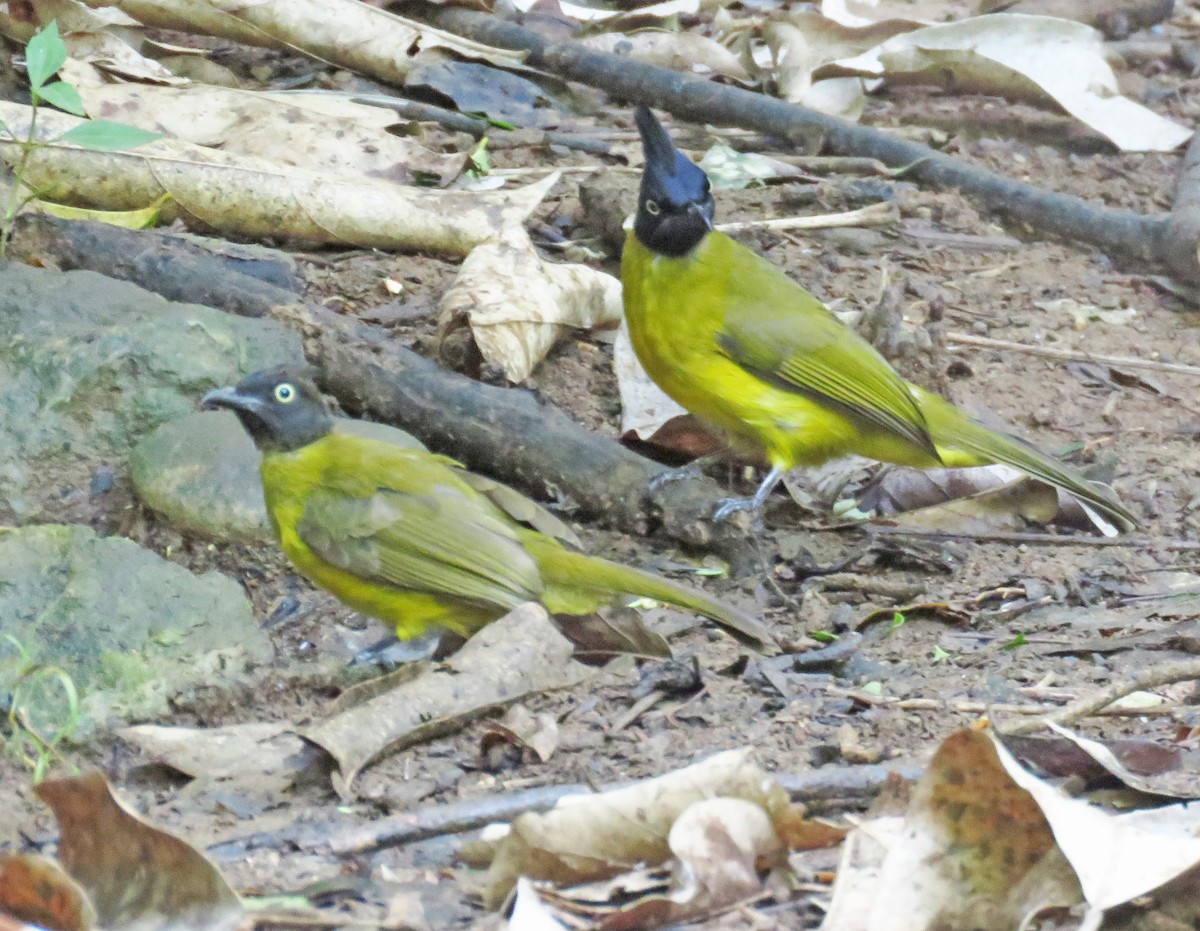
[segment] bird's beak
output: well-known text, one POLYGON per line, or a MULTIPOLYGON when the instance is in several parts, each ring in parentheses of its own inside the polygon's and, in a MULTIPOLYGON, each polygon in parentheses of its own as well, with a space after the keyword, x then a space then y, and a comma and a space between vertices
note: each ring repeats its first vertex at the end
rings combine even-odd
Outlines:
POLYGON ((227 386, 210 391, 202 399, 200 408, 207 410, 223 408, 255 412, 262 407, 262 402, 255 397, 239 394, 235 387, 227 386))
POLYGON ((695 216, 702 220, 706 228, 710 231, 713 229, 713 225, 712 220, 701 204, 693 202, 688 204, 688 211, 695 216))

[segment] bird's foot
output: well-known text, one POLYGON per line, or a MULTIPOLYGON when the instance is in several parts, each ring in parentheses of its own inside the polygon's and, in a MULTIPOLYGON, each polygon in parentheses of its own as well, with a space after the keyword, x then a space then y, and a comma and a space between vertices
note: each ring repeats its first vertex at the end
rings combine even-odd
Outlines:
POLYGON ((390 671, 403 664, 428 659, 434 657, 441 643, 442 634, 441 630, 433 630, 412 639, 403 640, 393 634, 387 636, 356 653, 349 663, 350 667, 369 664, 380 666, 390 671))
POLYGON ((754 496, 747 498, 731 498, 721 499, 713 517, 713 522, 722 522, 736 513, 744 511, 755 511, 761 509, 762 503, 754 496))
POLYGON ((667 469, 654 476, 648 483, 648 489, 651 494, 657 494, 667 485, 677 481, 697 478, 703 473, 702 457, 679 467, 667 469))

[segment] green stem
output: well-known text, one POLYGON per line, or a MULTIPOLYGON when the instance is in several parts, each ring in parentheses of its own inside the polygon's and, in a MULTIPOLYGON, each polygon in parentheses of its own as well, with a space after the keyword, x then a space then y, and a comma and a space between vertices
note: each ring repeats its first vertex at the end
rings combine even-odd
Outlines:
POLYGON ((36 124, 38 112, 38 99, 36 94, 31 96, 31 114, 30 123, 26 139, 20 143, 22 151, 17 163, 12 171, 13 181, 0 232, 0 260, 5 260, 17 212, 28 200, 18 205, 20 198, 20 189, 24 182, 26 169, 32 153, 38 146, 36 139, 36 124))

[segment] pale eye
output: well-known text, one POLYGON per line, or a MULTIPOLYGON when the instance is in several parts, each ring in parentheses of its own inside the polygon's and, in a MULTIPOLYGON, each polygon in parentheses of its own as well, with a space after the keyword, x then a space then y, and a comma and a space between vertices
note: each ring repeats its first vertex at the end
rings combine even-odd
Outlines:
POLYGON ((657 216, 661 213, 661 209, 657 202, 653 200, 645 200, 645 209, 648 214, 652 216, 657 216))
POLYGON ((281 383, 274 388, 274 396, 277 401, 284 404, 290 403, 295 400, 297 393, 293 385, 289 383, 281 383))

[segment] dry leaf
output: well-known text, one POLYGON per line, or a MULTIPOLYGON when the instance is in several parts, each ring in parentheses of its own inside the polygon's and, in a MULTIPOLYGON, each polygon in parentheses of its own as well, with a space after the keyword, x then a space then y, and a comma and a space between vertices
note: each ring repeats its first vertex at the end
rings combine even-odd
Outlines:
POLYGON ((48 931, 89 931, 95 924, 96 918, 94 910, 81 889, 63 870, 57 863, 40 856, 29 854, 0 855, 0 917, 10 917, 48 931))
POLYGON ((195 779, 206 788, 213 788, 215 783, 231 783, 221 787, 253 792, 258 795, 274 797, 290 786, 297 771, 306 764, 305 742, 290 732, 288 724, 263 722, 229 725, 211 728, 199 728, 141 725, 122 728, 115 733, 155 759, 195 779))
POLYGON ((1172 151, 1191 137, 1191 131, 1120 95, 1117 79, 1105 57, 1102 37, 1094 30, 1079 23, 1047 17, 1012 14, 995 14, 903 33, 856 57, 841 60, 817 73, 882 77, 890 83, 913 82, 937 84, 957 91, 992 94, 1044 103, 1052 101, 1126 151, 1172 151))
POLYGON ((578 44, 597 51, 624 56, 642 63, 693 73, 720 75, 746 84, 752 80, 738 56, 714 40, 693 32, 647 31, 631 33, 604 33, 577 40, 578 44))
MULTIPOLYGON (((366 248, 405 249, 464 254, 499 230, 523 222, 557 180, 558 174, 516 190, 481 193, 422 189, 381 181, 350 180, 163 139, 128 152, 98 152, 52 142, 39 146, 26 167, 24 181, 56 202, 115 210, 138 209, 168 193, 173 200, 163 207, 164 218, 180 217, 191 225, 241 237, 282 237, 312 243, 347 243, 366 248)), ((38 115, 38 136, 44 141, 80 123, 74 117, 43 109, 38 115)), ((0 117, 18 139, 28 133, 30 108, 0 101, 0 117)), ((0 156, 11 164, 21 155, 18 144, 0 142, 0 156)))
POLYGON ((383 753, 459 728, 470 720, 534 694, 574 686, 588 677, 590 671, 571 658, 572 645, 556 630, 542 606, 528 602, 482 629, 445 663, 423 671, 397 687, 302 730, 302 735, 328 751, 338 763, 341 775, 334 778, 335 788, 347 797, 360 770, 383 753))
MULTIPOLYGON (((670 849, 678 861, 676 876, 680 886, 670 897, 676 903, 689 906, 694 914, 726 906, 760 891, 759 870, 780 865, 786 852, 766 811, 755 803, 737 798, 714 798, 694 803, 682 813, 671 828, 668 838, 670 849)), ((684 920, 682 915, 674 915, 673 920, 684 920)))
MULTIPOLYGON (((614 10, 580 5, 564 0, 558 0, 558 7, 564 15, 581 22, 625 21, 651 18, 656 19, 664 19, 675 16, 697 14, 701 8, 701 0, 668 0, 650 5, 626 10, 614 10)), ((540 0, 513 0, 513 6, 524 13, 530 12, 540 0)))
POLYGON ((545 763, 552 757, 558 745, 559 735, 558 723, 554 716, 545 712, 535 715, 522 704, 511 706, 500 719, 487 724, 480 745, 481 753, 486 756, 489 747, 498 742, 527 748, 533 751, 541 762, 545 763))
POLYGON ((612 276, 579 264, 556 264, 544 261, 537 253, 525 229, 514 224, 474 249, 465 259, 454 282, 442 299, 440 325, 444 333, 467 324, 484 359, 502 367, 508 380, 516 384, 527 378, 566 328, 588 329, 615 323, 623 317, 620 282, 612 276))
POLYGON ((915 26, 971 17, 979 12, 979 0, 821 0, 821 13, 828 18, 846 26, 863 27, 885 22, 909 23, 915 26))
POLYGON ((519 876, 569 883, 614 876, 641 863, 663 863, 670 857, 669 832, 681 813, 696 802, 720 796, 742 799, 765 811, 777 835, 786 841, 803 819, 778 784, 749 759, 748 750, 723 752, 692 766, 618 790, 565 799, 549 812, 523 815, 516 819, 498 846, 486 877, 485 904, 494 909, 504 902, 519 876))
POLYGON ((94 67, 69 60, 60 74, 77 87, 89 116, 113 119, 192 144, 253 157, 353 179, 366 177, 409 183, 422 176, 448 184, 463 170, 467 155, 434 153, 413 139, 388 132, 400 122, 389 110, 355 103, 337 94, 256 92, 208 85, 164 86, 141 83, 114 84, 103 79, 94 67))
POLYGON ((1036 909, 1051 905, 1069 906, 1081 900, 1078 884, 1055 844, 1055 835, 1032 796, 1007 777, 991 737, 977 731, 962 731, 945 739, 915 788, 905 817, 884 817, 863 823, 847 839, 823 931, 931 931, 936 928, 1017 928, 1036 909))
POLYGON ((491 47, 354 0, 158 0, 87 0, 89 7, 115 7, 147 26, 221 37, 251 45, 303 52, 317 59, 391 83, 401 84, 412 58, 421 50, 447 48, 462 56, 501 65, 519 65, 525 53, 491 47))
POLYGON ((185 926, 193 921, 206 928, 232 928, 242 919, 242 904, 213 864, 186 842, 153 826, 121 806, 101 774, 95 773, 83 777, 44 781, 35 788, 36 794, 53 809, 60 831, 58 857, 65 868, 87 893, 102 926, 150 928, 185 926))

